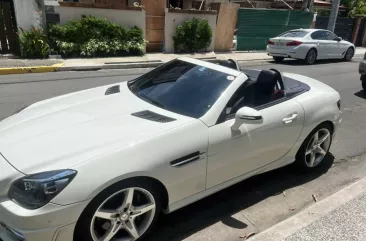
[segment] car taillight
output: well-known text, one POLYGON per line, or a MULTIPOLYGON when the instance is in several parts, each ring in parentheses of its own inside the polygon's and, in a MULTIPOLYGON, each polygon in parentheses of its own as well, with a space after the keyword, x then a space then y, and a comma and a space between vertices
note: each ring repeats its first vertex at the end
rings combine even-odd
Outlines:
POLYGON ((275 45, 275 43, 273 41, 269 40, 268 41, 268 45, 275 45))
POLYGON ((302 44, 302 42, 298 41, 294 41, 286 43, 286 46, 298 46, 302 44))
POLYGON ((340 99, 337 103, 338 109, 341 110, 341 101, 340 99))

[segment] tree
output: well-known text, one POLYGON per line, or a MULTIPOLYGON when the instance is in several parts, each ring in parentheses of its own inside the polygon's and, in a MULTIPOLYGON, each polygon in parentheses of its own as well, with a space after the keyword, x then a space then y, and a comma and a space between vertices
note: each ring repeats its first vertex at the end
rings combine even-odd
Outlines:
POLYGON ((366 0, 342 0, 341 3, 349 9, 348 15, 349 17, 353 17, 359 15, 366 15, 366 0))

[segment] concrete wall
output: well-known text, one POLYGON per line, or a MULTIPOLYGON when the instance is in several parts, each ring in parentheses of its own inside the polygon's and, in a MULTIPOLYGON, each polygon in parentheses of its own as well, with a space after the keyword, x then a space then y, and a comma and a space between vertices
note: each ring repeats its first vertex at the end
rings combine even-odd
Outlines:
POLYGON ((144 33, 144 38, 146 35, 146 18, 145 11, 131 10, 109 9, 92 8, 63 6, 55 6, 55 12, 59 13, 60 19, 60 24, 64 24, 68 21, 72 19, 77 20, 81 19, 82 15, 89 15, 97 17, 103 17, 108 19, 109 21, 114 22, 122 26, 127 28, 131 27, 136 26, 142 29, 144 33))
POLYGON ((216 31, 216 22, 217 14, 187 13, 183 12, 169 12, 169 9, 165 9, 165 40, 164 44, 165 52, 170 53, 174 52, 174 46, 173 35, 174 37, 176 31, 176 27, 184 23, 185 20, 193 19, 194 17, 199 18, 203 18, 208 20, 208 22, 212 29, 212 39, 211 44, 207 49, 207 51, 214 51, 214 47, 216 31))
POLYGON ((33 26, 39 28, 45 28, 45 17, 44 4, 43 0, 13 0, 14 2, 15 15, 17 24, 17 26, 28 30, 33 26))

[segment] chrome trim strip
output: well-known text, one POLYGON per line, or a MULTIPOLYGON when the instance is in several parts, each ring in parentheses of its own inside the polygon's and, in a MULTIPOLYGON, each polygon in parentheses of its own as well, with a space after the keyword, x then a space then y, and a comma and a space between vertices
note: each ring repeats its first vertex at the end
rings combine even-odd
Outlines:
POLYGON ((200 154, 195 156, 182 161, 171 165, 172 167, 176 167, 181 166, 190 162, 192 162, 200 159, 201 155, 206 154, 204 153, 200 153, 200 154))

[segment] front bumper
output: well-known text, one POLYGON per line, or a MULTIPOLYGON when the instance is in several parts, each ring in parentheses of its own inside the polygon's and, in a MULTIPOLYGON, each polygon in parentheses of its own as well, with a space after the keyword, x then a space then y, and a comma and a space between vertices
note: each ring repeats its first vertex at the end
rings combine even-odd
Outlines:
POLYGON ((338 111, 340 112, 336 115, 334 117, 333 123, 334 129, 332 138, 334 139, 335 137, 340 124, 341 124, 342 120, 342 111, 338 111))
POLYGON ((76 223, 82 212, 85 208, 89 201, 86 201, 64 206, 62 206, 50 203, 40 209, 34 210, 27 210, 8 200, 0 203, 0 239, 7 241, 69 241, 73 240, 73 235, 76 223))

